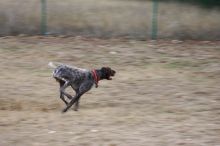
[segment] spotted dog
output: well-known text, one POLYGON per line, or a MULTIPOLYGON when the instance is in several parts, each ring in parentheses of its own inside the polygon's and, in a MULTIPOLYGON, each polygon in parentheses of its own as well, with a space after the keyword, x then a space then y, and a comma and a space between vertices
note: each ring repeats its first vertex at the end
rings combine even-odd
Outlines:
POLYGON ((91 70, 83 69, 73 66, 64 65, 64 64, 50 62, 48 65, 53 68, 54 68, 53 75, 57 82, 59 82, 60 88, 60 97, 62 100, 66 105, 66 106, 62 111, 62 112, 66 112, 74 103, 75 105, 74 110, 77 111, 79 107, 79 101, 81 96, 92 88, 93 84, 97 89, 98 85, 98 82, 103 79, 112 80, 111 76, 114 76, 116 72, 109 67, 102 67, 101 69, 97 69, 91 70), (71 85, 72 88, 75 92, 76 93, 74 97, 73 97, 64 90, 71 85), (66 96, 70 101, 69 103, 65 100, 64 96, 66 96))

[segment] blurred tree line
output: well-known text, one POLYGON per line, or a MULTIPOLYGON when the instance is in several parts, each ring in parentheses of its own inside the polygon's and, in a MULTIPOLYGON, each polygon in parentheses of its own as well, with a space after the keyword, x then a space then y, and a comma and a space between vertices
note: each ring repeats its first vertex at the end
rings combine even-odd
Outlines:
POLYGON ((178 2, 187 3, 198 5, 203 7, 210 8, 216 7, 220 8, 220 0, 159 0, 162 1, 174 1, 178 2))

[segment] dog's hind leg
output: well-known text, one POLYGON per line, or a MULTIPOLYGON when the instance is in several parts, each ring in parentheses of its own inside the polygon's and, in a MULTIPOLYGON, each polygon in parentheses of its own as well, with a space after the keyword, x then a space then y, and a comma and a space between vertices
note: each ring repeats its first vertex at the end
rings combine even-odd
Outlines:
POLYGON ((64 108, 62 112, 64 113, 65 112, 78 100, 79 100, 79 99, 81 95, 77 94, 76 95, 73 99, 72 97, 72 100, 68 103, 66 108, 64 108))
POLYGON ((70 82, 66 80, 65 79, 58 76, 54 76, 54 77, 57 81, 58 83, 59 81, 60 87, 60 98, 67 104, 66 100, 64 98, 64 94, 68 99, 72 99, 72 96, 65 92, 65 90, 69 85, 70 87, 70 82))
POLYGON ((73 97, 67 93, 66 94, 65 90, 69 85, 70 87, 70 83, 68 81, 63 84, 60 84, 60 98, 63 100, 66 105, 68 105, 68 102, 65 100, 64 95, 69 99, 72 99, 73 97))
POLYGON ((59 81, 60 85, 60 100, 61 98, 63 102, 67 105, 69 103, 65 100, 63 92, 61 92, 61 87, 62 89, 65 83, 65 82, 61 80, 59 81))

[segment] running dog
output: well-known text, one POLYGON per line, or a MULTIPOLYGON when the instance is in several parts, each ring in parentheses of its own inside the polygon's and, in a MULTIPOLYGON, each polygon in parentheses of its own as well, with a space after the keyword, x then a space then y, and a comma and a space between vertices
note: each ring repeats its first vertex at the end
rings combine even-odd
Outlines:
POLYGON ((50 62, 48 65, 53 68, 54 68, 53 75, 57 82, 59 82, 60 88, 60 97, 62 100, 66 105, 66 106, 62 111, 63 113, 67 111, 74 103, 75 105, 74 110, 77 111, 79 107, 79 101, 81 96, 88 91, 95 85, 96 89, 98 86, 98 82, 103 79, 112 80, 112 78, 111 77, 115 75, 116 71, 113 70, 109 67, 102 67, 101 69, 97 69, 89 70, 80 68, 73 66, 65 65, 63 64, 50 62), (76 93, 74 97, 73 97, 64 90, 71 85, 72 88, 75 92, 76 93), (65 100, 64 96, 66 96, 70 101, 69 103, 65 100))

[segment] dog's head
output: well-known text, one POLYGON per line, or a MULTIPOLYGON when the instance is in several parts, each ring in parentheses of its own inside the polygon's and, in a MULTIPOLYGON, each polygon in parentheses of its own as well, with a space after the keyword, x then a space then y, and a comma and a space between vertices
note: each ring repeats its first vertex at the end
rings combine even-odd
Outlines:
POLYGON ((108 80, 112 80, 112 78, 111 77, 115 75, 116 71, 111 69, 110 67, 102 67, 101 70, 103 78, 108 80))

